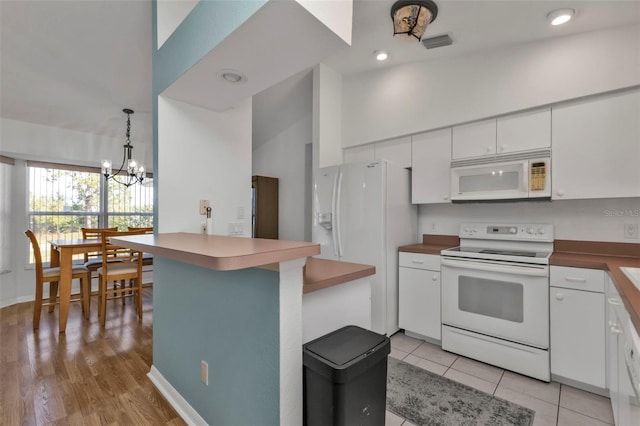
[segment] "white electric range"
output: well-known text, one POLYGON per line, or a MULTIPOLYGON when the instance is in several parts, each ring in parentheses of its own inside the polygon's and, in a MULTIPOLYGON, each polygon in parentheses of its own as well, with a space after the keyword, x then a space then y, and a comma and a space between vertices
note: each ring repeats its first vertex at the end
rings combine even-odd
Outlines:
POLYGON ((465 223, 460 226, 460 246, 442 251, 442 348, 446 350, 546 381, 550 381, 549 340, 549 258, 553 250, 553 224, 515 224, 465 223))

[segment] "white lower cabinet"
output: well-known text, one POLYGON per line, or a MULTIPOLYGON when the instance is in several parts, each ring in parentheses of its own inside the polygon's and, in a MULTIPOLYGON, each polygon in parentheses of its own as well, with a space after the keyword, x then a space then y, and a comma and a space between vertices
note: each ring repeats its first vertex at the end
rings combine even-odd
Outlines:
POLYGON ((411 253, 400 253, 399 272, 399 325, 402 329, 436 340, 441 340, 440 291, 440 256, 434 255, 411 253))
POLYGON ((550 344, 551 372, 559 381, 563 378, 604 389, 606 388, 606 372, 605 324, 604 271, 598 271, 576 268, 558 268, 564 275, 568 274, 570 285, 564 286, 563 280, 555 279, 552 266, 550 296, 550 344), (601 282, 598 292, 574 289, 576 282, 583 282, 588 289, 594 278, 601 282))

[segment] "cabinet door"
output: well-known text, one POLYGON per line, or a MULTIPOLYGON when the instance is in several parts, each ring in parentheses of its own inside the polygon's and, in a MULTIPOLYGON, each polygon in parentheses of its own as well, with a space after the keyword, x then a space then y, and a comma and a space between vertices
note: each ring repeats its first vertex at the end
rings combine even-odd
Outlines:
POLYGON ((453 141, 452 160, 467 158, 479 157, 496 154, 496 119, 492 119, 483 121, 460 126, 453 127, 453 141))
POLYGON ((374 155, 376 160, 380 159, 384 159, 406 168, 412 167, 411 150, 411 138, 410 136, 382 142, 374 143, 374 155))
POLYGON ((550 298, 550 337, 551 373, 570 379, 602 388, 606 388, 605 373, 605 336, 604 295, 599 293, 551 287, 550 298))
POLYGON ((375 159, 374 145, 370 145, 360 146, 349 148, 344 149, 343 154, 343 163, 353 163, 370 161, 374 161, 375 159))
POLYGON ((548 148, 551 148, 551 109, 546 109, 505 117, 497 118, 497 153, 499 154, 548 148))
POLYGON ((400 328, 437 340, 441 340, 440 294, 440 272, 409 268, 401 267, 399 271, 399 324, 400 328))
POLYGON ((552 109, 552 128, 553 150, 552 173, 552 199, 580 199, 634 197, 640 197, 640 92, 638 90, 570 104, 552 109))
POLYGON ((424 133, 411 137, 412 151, 412 204, 441 203, 448 203, 450 194, 451 135, 453 131, 449 128, 442 130, 424 133))

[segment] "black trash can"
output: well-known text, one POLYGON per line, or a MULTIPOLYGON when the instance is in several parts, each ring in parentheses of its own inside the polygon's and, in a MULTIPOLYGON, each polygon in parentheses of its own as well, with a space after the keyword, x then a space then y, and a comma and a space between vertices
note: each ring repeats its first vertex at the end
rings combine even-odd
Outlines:
POLYGON ((304 382, 304 424, 310 426, 322 426, 385 425, 386 396, 387 357, 390 352, 390 341, 387 337, 356 326, 347 326, 305 344, 303 348, 304 382))

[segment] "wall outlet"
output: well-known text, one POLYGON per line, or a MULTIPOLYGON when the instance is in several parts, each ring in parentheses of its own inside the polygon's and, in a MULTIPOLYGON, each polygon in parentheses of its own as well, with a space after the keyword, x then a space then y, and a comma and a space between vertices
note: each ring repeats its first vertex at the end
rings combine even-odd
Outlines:
POLYGON ((629 223, 624 225, 624 238, 631 239, 637 239, 639 238, 638 225, 639 224, 629 223))
POLYGON ((239 236, 244 234, 244 223, 242 222, 229 222, 228 225, 228 235, 231 236, 239 236))
POLYGON ((201 364, 200 368, 201 378, 202 382, 207 386, 208 386, 208 363, 203 360, 201 360, 201 364))
POLYGON ((203 234, 207 234, 208 231, 207 222, 202 222, 200 225, 200 232, 203 234))
POLYGON ((207 208, 210 207, 210 201, 208 200, 200 200, 199 203, 199 214, 202 215, 206 215, 207 213, 207 208))

